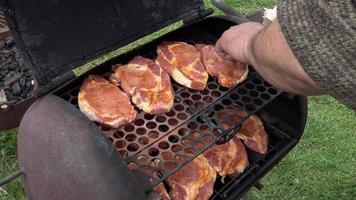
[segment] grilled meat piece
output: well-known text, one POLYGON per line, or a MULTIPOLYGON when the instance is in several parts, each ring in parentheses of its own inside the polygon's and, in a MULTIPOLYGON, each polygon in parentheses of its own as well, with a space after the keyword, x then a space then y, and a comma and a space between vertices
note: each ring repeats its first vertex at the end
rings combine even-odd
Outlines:
POLYGON ((208 74, 216 78, 217 76, 219 84, 225 87, 232 87, 242 82, 247 79, 248 73, 248 65, 240 63, 235 61, 224 59, 217 54, 213 45, 197 44, 196 47, 201 53, 202 61, 208 74))
POLYGON ((206 72, 201 60, 201 56, 199 51, 195 47, 184 42, 164 42, 158 46, 157 52, 158 56, 156 59, 156 63, 166 70, 171 77, 177 82, 189 88, 199 90, 203 90, 206 86, 208 78, 208 73, 206 72))
POLYGON ((128 95, 102 77, 95 75, 91 75, 85 79, 80 89, 78 97, 78 102, 80 110, 90 119, 97 122, 116 128, 120 126, 128 123, 132 121, 136 118, 137 113, 131 104, 128 95))
POLYGON ((246 120, 245 120, 237 134, 237 137, 241 138, 244 142, 246 146, 250 148, 251 150, 256 152, 259 153, 264 154, 267 152, 268 148, 268 135, 265 130, 261 119, 256 115, 252 115, 246 120))
POLYGON ((117 85, 120 85, 123 90, 128 93, 131 97, 132 102, 139 108, 143 110, 144 112, 152 114, 159 114, 164 113, 170 111, 173 106, 174 96, 174 92, 171 83, 170 79, 167 73, 152 60, 139 56, 137 56, 127 64, 122 66, 118 67, 115 71, 111 76, 111 82, 117 85))
POLYGON ((168 178, 167 181, 171 188, 170 192, 172 199, 177 200, 208 200, 213 193, 213 188, 216 177, 216 173, 214 169, 210 165, 207 159, 202 155, 200 155, 168 178))
POLYGON ((247 153, 244 146, 240 140, 236 136, 226 143, 218 145, 214 145, 205 152, 204 151, 204 155, 208 160, 210 164, 220 176, 224 177, 228 175, 235 175, 244 171, 248 165, 248 160, 247 153))

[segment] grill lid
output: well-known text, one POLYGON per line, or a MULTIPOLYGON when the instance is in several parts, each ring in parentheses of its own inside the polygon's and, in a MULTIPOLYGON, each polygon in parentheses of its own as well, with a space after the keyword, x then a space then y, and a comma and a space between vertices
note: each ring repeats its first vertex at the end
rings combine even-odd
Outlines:
POLYGON ((6 8, 5 13, 16 42, 29 65, 33 70, 34 74, 41 86, 48 85, 54 78, 58 77, 75 68, 99 56, 114 50, 172 23, 192 16, 205 8, 202 0, 142 0, 138 1, 126 0, 52 0, 48 1, 38 0, 27 1, 26 3, 20 0, 0 0, 0 2, 6 8))

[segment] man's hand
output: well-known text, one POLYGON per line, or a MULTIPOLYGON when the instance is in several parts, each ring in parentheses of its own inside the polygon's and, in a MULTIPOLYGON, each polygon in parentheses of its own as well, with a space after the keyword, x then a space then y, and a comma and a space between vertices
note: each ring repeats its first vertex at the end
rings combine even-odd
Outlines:
POLYGON ((225 58, 233 59, 253 66, 258 73, 265 79, 273 85, 281 90, 297 94, 308 95, 317 95, 323 93, 308 75, 297 59, 288 45, 280 28, 278 21, 276 20, 266 26, 264 26, 258 23, 251 22, 232 27, 223 33, 222 37, 216 42, 216 49, 219 55, 225 58))
POLYGON ((262 24, 254 22, 250 22, 248 23, 244 23, 240 25, 229 27, 231 28, 225 31, 221 37, 217 42, 215 47, 218 54, 224 58, 231 58, 240 62, 249 64, 253 66, 253 60, 252 62, 253 57, 251 55, 251 44, 253 39, 259 31, 263 28, 262 24))

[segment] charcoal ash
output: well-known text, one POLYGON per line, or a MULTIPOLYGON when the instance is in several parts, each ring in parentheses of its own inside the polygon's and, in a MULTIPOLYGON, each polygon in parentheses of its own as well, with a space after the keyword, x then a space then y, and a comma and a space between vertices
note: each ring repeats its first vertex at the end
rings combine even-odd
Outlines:
POLYGON ((12 39, 6 41, 0 40, 0 91, 4 90, 7 100, 7 101, 17 103, 22 101, 30 97, 34 88, 35 84, 34 78, 32 76, 30 70, 26 66, 24 62, 14 44, 12 39))

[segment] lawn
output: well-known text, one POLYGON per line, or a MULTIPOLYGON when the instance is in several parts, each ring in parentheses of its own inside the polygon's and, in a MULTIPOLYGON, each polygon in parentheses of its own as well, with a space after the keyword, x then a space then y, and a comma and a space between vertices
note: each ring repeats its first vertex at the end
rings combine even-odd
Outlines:
MULTIPOLYGON (((309 112, 308 121, 305 132, 300 142, 295 149, 282 160, 279 165, 272 170, 261 182, 265 187, 262 191, 252 190, 250 196, 254 199, 340 199, 349 200, 356 196, 356 112, 349 110, 334 99, 327 96, 309 97, 309 112)), ((17 169, 18 165, 16 155, 16 136, 17 130, 14 129, 5 134, 0 134, 0 177, 6 176, 17 169)), ((239 9, 242 13, 247 13, 260 8, 274 5, 277 2, 273 0, 243 0, 236 2, 236 0, 229 0, 228 3, 239 9)), ((23 189, 19 180, 16 180, 0 189, 0 199, 25 199, 25 195, 23 189)), ((111 54, 107 58, 116 54, 111 54)))

